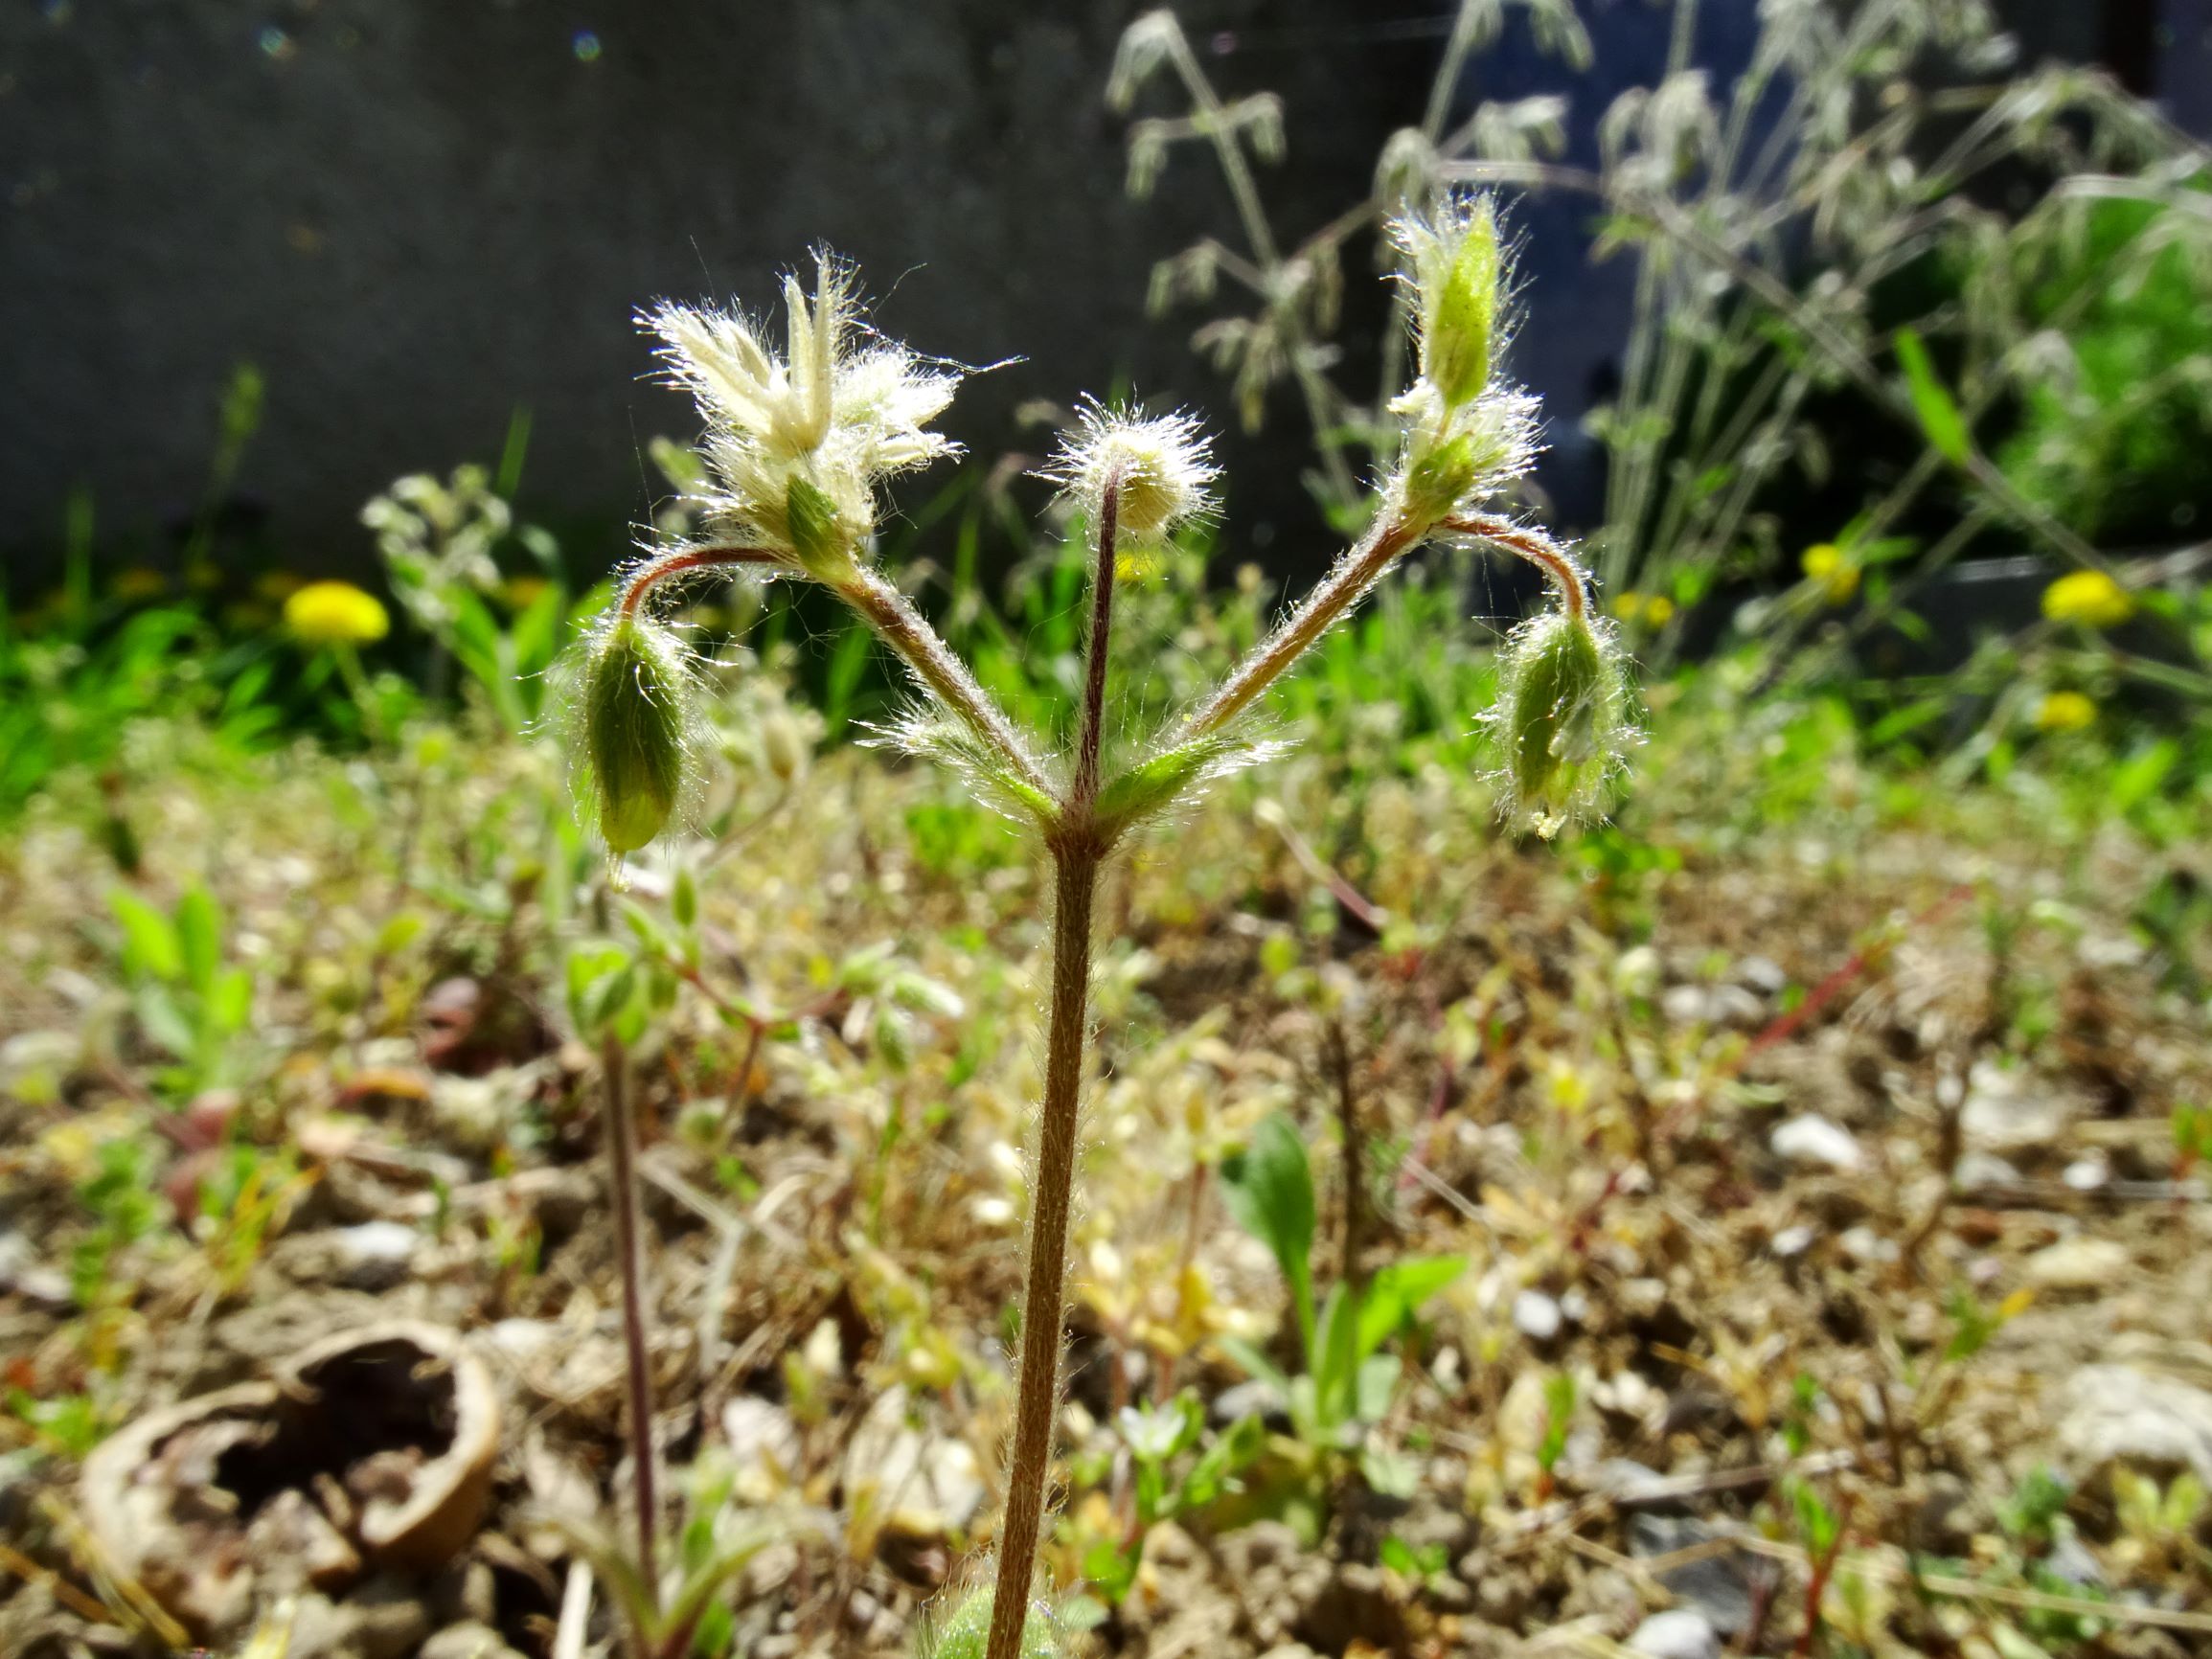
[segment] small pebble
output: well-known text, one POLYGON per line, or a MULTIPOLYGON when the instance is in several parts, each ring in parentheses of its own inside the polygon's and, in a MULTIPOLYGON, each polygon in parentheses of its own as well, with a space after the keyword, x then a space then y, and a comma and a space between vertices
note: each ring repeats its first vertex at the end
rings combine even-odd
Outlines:
POLYGON ((1864 1155, 1856 1138, 1847 1130, 1824 1117, 1808 1112, 1775 1126, 1768 1143, 1775 1155, 1800 1168, 1822 1168, 1842 1173, 1858 1172, 1864 1166, 1864 1155))
POLYGON ((1770 1246, 1771 1252, 1777 1259, 1788 1260, 1803 1255, 1812 1245, 1817 1236, 1815 1228, 1809 1224, 1796 1224, 1782 1230, 1773 1237, 1770 1246))
POLYGON ((1513 1317, 1516 1329, 1533 1342, 1547 1342, 1558 1334, 1564 1320, 1560 1304, 1549 1295, 1531 1289, 1520 1292, 1514 1305, 1513 1317))
POLYGON ((1722 1651, 1719 1636, 1711 1623, 1700 1614, 1690 1609, 1673 1609, 1647 1617, 1626 1643, 1629 1650, 1655 1659, 1719 1659, 1722 1651))
POLYGON ((2103 1291, 2123 1283, 2132 1261, 2128 1248, 2117 1240, 2076 1236, 2048 1246, 2028 1257, 2021 1269, 2028 1284, 2044 1290, 2078 1292, 2103 1291))

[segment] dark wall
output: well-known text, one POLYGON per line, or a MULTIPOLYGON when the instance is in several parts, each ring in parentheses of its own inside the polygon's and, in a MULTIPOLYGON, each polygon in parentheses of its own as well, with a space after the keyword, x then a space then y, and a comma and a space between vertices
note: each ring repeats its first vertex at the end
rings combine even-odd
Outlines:
MULTIPOLYGON (((70 487, 90 486, 105 531, 148 533, 190 513, 203 487, 220 387, 240 359, 265 375, 266 419, 237 481, 294 566, 362 565, 369 554, 356 508, 398 473, 494 457, 514 403, 536 411, 525 511, 601 520, 603 558, 657 492, 641 459, 645 438, 692 430, 687 406, 651 382, 629 313, 657 295, 768 298, 776 272, 823 240, 860 260, 885 327, 927 352, 977 363, 1025 355, 966 390, 949 424, 986 455, 1041 441, 1014 418, 1021 403, 1125 383, 1186 399, 1231 425, 1226 389, 1184 343, 1197 314, 1149 322, 1141 307, 1152 261, 1231 219, 1209 161, 1182 153, 1149 204, 1123 197, 1123 125, 1100 98, 1116 41, 1139 5, 979 0, 17 0, 0 11, 0 539, 15 568, 52 555, 70 487)), ((1418 116, 1450 0, 1188 0, 1181 14, 1227 94, 1272 87, 1287 100, 1290 159, 1261 181, 1291 240, 1363 194, 1382 138, 1418 116)), ((1547 484, 1569 512, 1593 498, 1599 461, 1574 424, 1617 350, 1630 270, 1581 260, 1582 208, 1531 204, 1532 313, 1515 366, 1555 403, 1547 484)), ((1579 148, 1610 94, 1653 75, 1664 52, 1664 13, 1644 0, 1584 0, 1601 55, 1590 76, 1567 79, 1513 30, 1462 89, 1469 100, 1558 87, 1575 98, 1579 148)), ((1230 440, 1233 546, 1295 565, 1327 544, 1296 476, 1309 458, 1304 420, 1288 398, 1266 441, 1230 440)), ((2178 32, 2152 74, 2201 118, 2212 0, 2163 0, 2178 32)), ((2151 0, 2051 8, 2018 0, 2036 49, 2084 57, 2105 49, 2097 18, 2151 0)), ((1705 0, 1699 56, 1723 76, 1748 52, 1754 0, 1705 0)), ((1363 386, 1382 310, 1356 260, 1345 348, 1363 386)))
MULTIPOLYGON (((155 523, 189 511, 203 485, 220 387, 241 358, 266 375, 267 418, 239 480, 304 564, 365 557, 356 508, 399 472, 494 457, 516 400, 536 413, 525 504, 538 512, 644 513, 643 440, 693 428, 684 401, 654 384, 629 314, 656 295, 771 298, 774 275, 821 240, 859 260, 884 326, 924 351, 977 364, 1026 357, 970 385, 950 423, 979 450, 1039 441, 1012 419, 1018 404, 1131 381, 1226 408, 1218 381, 1184 348, 1191 318, 1162 328, 1142 315, 1149 267, 1225 212, 1210 164, 1180 157, 1152 203, 1123 198, 1123 125, 1101 93, 1130 4, 1034 6, 1019 0, 820 0, 790 6, 722 0, 330 0, 15 3, 0 12, 0 548, 52 544, 71 483, 91 485, 105 525, 155 523)), ((1289 102, 1291 162, 1266 180, 1294 234, 1364 193, 1380 139, 1418 102, 1435 43, 1373 39, 1374 9, 1310 0, 1264 6, 1221 0, 1185 9, 1199 36, 1266 18, 1225 64, 1237 83, 1276 85, 1289 102), (1333 17, 1366 38, 1357 51, 1325 51, 1333 17)), ((1249 493, 1269 511, 1308 516, 1291 467, 1266 469, 1249 493)))

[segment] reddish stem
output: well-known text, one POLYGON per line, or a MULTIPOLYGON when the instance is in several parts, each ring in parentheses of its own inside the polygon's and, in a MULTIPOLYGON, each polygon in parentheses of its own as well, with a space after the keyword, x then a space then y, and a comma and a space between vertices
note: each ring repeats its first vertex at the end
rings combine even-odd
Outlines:
POLYGON ((635 615, 648 592, 663 580, 694 570, 720 566, 783 563, 782 557, 768 550, 749 547, 716 546, 712 547, 681 547, 656 557, 634 570, 625 582, 620 603, 620 614, 626 618, 635 615))
POLYGON ((1477 537, 1503 548, 1542 569, 1558 591, 1569 614, 1579 621, 1585 617, 1586 606, 1585 574, 1572 558, 1544 534, 1491 514, 1473 514, 1447 519, 1438 527, 1447 533, 1477 537))

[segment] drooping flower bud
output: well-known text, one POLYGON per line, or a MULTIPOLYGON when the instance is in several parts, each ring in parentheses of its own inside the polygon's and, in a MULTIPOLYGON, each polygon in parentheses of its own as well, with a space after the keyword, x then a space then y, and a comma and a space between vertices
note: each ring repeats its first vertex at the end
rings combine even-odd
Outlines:
POLYGON ((1497 700, 1490 720, 1504 751, 1504 808, 1548 839, 1566 824, 1603 811, 1635 735, 1630 716, 1626 666, 1611 625, 1562 607, 1545 612, 1514 631, 1499 658, 1497 700))
POLYGON ((615 616, 584 641, 573 693, 573 756, 589 808, 608 851, 618 856, 644 847, 661 833, 680 809, 695 776, 696 688, 681 641, 665 625, 633 614, 615 616))

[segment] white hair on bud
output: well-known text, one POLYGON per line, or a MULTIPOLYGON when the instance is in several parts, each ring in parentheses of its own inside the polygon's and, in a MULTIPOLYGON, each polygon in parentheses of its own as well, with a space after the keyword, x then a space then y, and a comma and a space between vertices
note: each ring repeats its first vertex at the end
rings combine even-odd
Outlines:
POLYGON ((1196 417, 1182 410, 1149 418, 1091 399, 1081 410, 1079 425, 1063 433, 1057 452, 1039 475, 1060 484, 1065 495, 1094 516, 1109 481, 1116 486, 1118 532, 1136 540, 1158 540, 1179 524, 1209 516, 1216 510, 1211 487, 1220 474, 1211 455, 1211 443, 1196 417))

